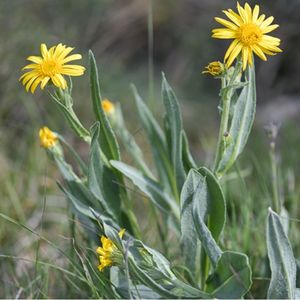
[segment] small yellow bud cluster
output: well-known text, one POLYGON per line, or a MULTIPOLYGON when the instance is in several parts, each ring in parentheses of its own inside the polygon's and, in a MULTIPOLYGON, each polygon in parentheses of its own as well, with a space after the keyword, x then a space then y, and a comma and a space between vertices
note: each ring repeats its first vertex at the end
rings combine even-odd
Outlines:
POLYGON ((214 61, 210 63, 204 68, 207 69, 202 72, 204 74, 208 73, 212 75, 213 76, 219 76, 223 73, 225 69, 223 64, 219 61, 214 61))
MULTIPOLYGON (((102 271, 107 267, 112 266, 115 262, 116 264, 120 263, 120 259, 122 255, 121 253, 113 242, 108 238, 104 236, 101 236, 100 242, 101 240, 102 247, 98 247, 96 251, 99 255, 99 259, 100 263, 97 268, 101 271, 102 271)), ((119 233, 120 238, 122 238, 124 234, 125 230, 126 229, 121 229, 119 233)))
POLYGON ((57 143, 58 139, 57 135, 53 132, 47 127, 45 126, 39 130, 40 143, 41 147, 48 149, 52 148, 57 143))
POLYGON ((105 113, 107 113, 109 115, 113 115, 115 111, 115 106, 111 101, 107 99, 103 99, 102 102, 102 107, 105 113))

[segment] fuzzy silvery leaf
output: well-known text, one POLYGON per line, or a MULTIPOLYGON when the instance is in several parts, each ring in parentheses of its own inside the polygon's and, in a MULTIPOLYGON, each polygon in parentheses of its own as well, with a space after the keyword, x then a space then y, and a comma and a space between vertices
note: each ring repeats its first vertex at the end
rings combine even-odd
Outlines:
POLYGON ((296 262, 294 257, 292 248, 289 241, 279 217, 270 207, 269 210, 267 225, 267 241, 268 255, 270 263, 271 273, 271 279, 268 291, 268 299, 295 299, 296 281, 296 262))

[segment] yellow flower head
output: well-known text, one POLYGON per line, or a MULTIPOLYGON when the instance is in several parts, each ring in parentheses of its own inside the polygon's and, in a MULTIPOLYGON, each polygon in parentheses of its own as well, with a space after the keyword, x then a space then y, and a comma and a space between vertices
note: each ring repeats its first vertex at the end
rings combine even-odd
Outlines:
POLYGON ((51 148, 56 144, 58 139, 57 135, 53 132, 47 127, 44 127, 39 130, 40 144, 43 147, 47 149, 51 148))
POLYGON ((204 74, 208 73, 212 75, 213 76, 218 76, 222 74, 224 70, 224 66, 221 62, 217 61, 214 61, 210 63, 204 68, 207 69, 202 72, 204 74))
POLYGON ((212 38, 225 39, 233 39, 233 40, 225 55, 225 61, 228 68, 241 52, 243 70, 245 70, 248 64, 252 66, 253 61, 252 54, 253 52, 263 60, 267 60, 266 55, 274 55, 277 53, 283 51, 278 47, 280 44, 280 39, 267 34, 274 30, 280 25, 274 24, 271 25, 275 17, 267 17, 263 14, 259 16, 259 6, 257 5, 252 9, 247 2, 243 7, 237 2, 237 7, 238 13, 237 13, 230 9, 222 11, 231 21, 216 17, 215 20, 219 23, 225 26, 225 28, 218 28, 213 30, 212 38))
POLYGON ((41 44, 41 56, 30 56, 26 59, 34 63, 26 65, 22 70, 30 69, 25 73, 19 79, 26 88, 27 91, 31 90, 33 94, 37 87, 40 83, 41 89, 43 89, 49 81, 59 88, 64 89, 67 87, 67 83, 63 75, 74 76, 78 76, 83 75, 85 69, 83 66, 68 64, 67 63, 71 61, 77 60, 83 57, 79 54, 75 54, 69 55, 69 53, 75 48, 67 47, 61 43, 57 45, 52 47, 48 50, 46 44, 41 44))
MULTIPOLYGON (((115 263, 120 263, 121 258, 122 260, 122 255, 114 243, 108 238, 102 235, 100 240, 102 245, 102 247, 97 247, 96 251, 99 255, 99 260, 100 264, 98 266, 99 271, 103 271, 106 267, 110 267, 111 266, 115 263)), ((119 233, 120 238, 122 238, 124 234, 125 230, 126 229, 121 229, 119 233)))
POLYGON ((111 101, 107 99, 103 99, 102 102, 102 107, 105 113, 109 114, 113 114, 115 111, 115 106, 111 101))

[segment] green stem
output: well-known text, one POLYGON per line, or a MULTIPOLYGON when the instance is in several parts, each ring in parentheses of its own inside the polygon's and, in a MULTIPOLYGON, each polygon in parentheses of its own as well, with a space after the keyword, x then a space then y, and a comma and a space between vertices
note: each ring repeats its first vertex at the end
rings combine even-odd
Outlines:
MULTIPOLYGON (((206 253, 205 254, 205 250, 202 246, 201 255, 201 264, 202 268, 201 277, 201 286, 204 291, 205 291, 206 287, 206 281, 208 277, 210 268, 210 262, 208 257, 206 253)), ((208 215, 207 226, 210 230, 210 218, 208 215)))
MULTIPOLYGON (((224 92, 221 99, 222 104, 221 121, 219 131, 217 146, 216 154, 214 164, 214 171, 216 171, 219 161, 220 161, 223 150, 223 143, 224 135, 228 130, 228 125, 230 109, 231 99, 229 92, 224 92)), ((226 86, 226 82, 225 78, 222 78, 222 90, 227 87, 226 86)))
POLYGON ((275 211, 275 212, 280 213, 280 207, 281 207, 279 194, 278 187, 278 174, 277 163, 275 146, 275 142, 273 140, 270 144, 270 158, 271 166, 272 186, 272 204, 275 211))
POLYGON ((240 55, 236 63, 234 71, 232 75, 228 81, 228 83, 226 79, 226 75, 221 78, 221 106, 222 104, 221 120, 218 139, 217 145, 217 149, 215 157, 214 166, 215 173, 216 171, 224 149, 224 135, 228 130, 228 126, 230 113, 230 109, 231 99, 234 91, 231 87, 234 83, 239 75, 241 71, 242 65, 242 60, 240 55))

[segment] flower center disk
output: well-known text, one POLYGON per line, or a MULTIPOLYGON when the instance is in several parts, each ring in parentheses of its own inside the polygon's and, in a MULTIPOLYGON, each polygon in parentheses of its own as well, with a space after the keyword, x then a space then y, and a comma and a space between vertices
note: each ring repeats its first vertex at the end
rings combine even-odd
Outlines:
POLYGON ((239 38, 242 43, 247 46, 249 46, 255 44, 260 41, 260 40, 262 36, 262 32, 260 28, 257 25, 253 24, 244 24, 246 25, 242 25, 239 30, 239 38))
POLYGON ((60 73, 60 65, 56 62, 53 60, 46 60, 40 65, 41 69, 41 71, 43 74, 43 75, 51 77, 52 76, 58 73, 60 73))

